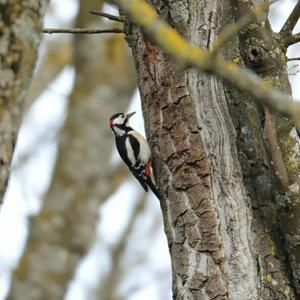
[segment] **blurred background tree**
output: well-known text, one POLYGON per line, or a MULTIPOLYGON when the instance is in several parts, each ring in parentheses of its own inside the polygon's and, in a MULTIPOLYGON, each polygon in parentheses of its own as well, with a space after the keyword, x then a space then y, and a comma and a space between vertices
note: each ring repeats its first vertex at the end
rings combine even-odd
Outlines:
MULTIPOLYGON (((171 299, 171 268, 159 204, 151 195, 147 199, 142 190, 114 156, 113 138, 106 121, 114 112, 139 109, 134 66, 129 50, 122 34, 100 35, 53 35, 44 38, 34 78, 27 95, 26 106, 28 112, 18 138, 18 146, 14 156, 13 172, 0 218, 0 231, 7 239, 0 251, 0 268, 1 272, 0 291, 2 298, 7 293, 9 299, 154 299, 171 299), (9 273, 15 264, 15 268, 9 293, 7 286, 9 273), (9 242, 15 235, 9 234, 16 231, 24 234, 16 241, 9 242), (20 263, 17 257, 21 255, 26 233, 28 237, 20 263), (29 225, 23 215, 32 216, 29 225)), ((195 80, 196 71, 178 72, 166 57, 133 27, 130 43, 133 45, 148 133, 153 145, 161 147, 162 159, 156 155, 161 187, 166 188, 162 181, 168 182, 165 162, 174 163, 165 156, 170 138, 184 151, 185 141, 179 129, 185 127, 185 121, 196 124, 200 120, 193 120, 188 109, 184 77, 189 76, 191 84, 200 84, 202 95, 195 94, 191 97, 203 100, 200 116, 208 123, 200 124, 202 141, 193 138, 194 145, 208 147, 212 153, 220 150, 217 145, 233 146, 234 129, 239 139, 238 154, 233 158, 223 149, 209 157, 213 179, 226 178, 220 187, 222 203, 234 197, 231 188, 245 199, 253 198, 254 220, 251 225, 257 237, 254 244, 257 262, 255 266, 239 264, 231 275, 249 273, 251 268, 260 268, 258 289, 263 299, 293 299, 285 264, 280 257, 283 248, 279 249, 276 240, 278 226, 271 228, 277 220, 271 188, 277 189, 264 143, 260 122, 261 112, 255 105, 247 101, 248 97, 203 74, 195 80), (170 94, 174 100, 179 96, 184 109, 171 111, 172 118, 167 120, 168 110, 164 107, 165 124, 158 120, 159 108, 170 94), (239 174, 225 173, 230 160, 236 164, 239 160, 242 166, 239 174), (214 99, 223 99, 226 94, 231 117, 224 105, 226 101, 210 106, 214 99), (245 187, 240 181, 231 186, 231 180, 240 177, 242 172, 246 180, 245 187), (165 131, 152 135, 162 124, 165 131), (225 166, 217 158, 226 157, 225 166), (243 189, 248 191, 247 197, 241 193, 243 189), (227 116, 222 122, 221 114, 227 116), (249 151, 254 146, 256 153, 249 151), (217 123, 210 126, 213 119, 217 123)), ((199 229, 208 248, 202 249, 193 225, 198 220, 190 209, 184 210, 186 185, 179 175, 170 187, 164 212, 166 224, 174 222, 174 232, 167 226, 170 250, 173 257, 173 282, 174 294, 179 300, 186 292, 195 299, 202 299, 204 292, 216 299, 226 299, 226 287, 218 285, 219 243, 215 249, 217 239, 210 234, 205 241, 204 232, 216 229, 216 224, 207 224, 215 217, 209 214, 206 225, 200 222, 199 229), (194 254, 200 249, 201 254, 189 268, 190 249, 194 254), (201 275, 202 268, 207 268, 207 274, 201 275), (197 266, 198 273, 189 272, 197 266)), ((229 6, 224 5, 223 14, 214 10, 218 5, 213 1, 203 9, 201 5, 188 13, 193 21, 187 25, 184 21, 188 7, 172 3, 168 6, 161 6, 159 1, 154 3, 158 11, 186 37, 200 45, 207 43, 229 19, 233 20, 229 6), (196 23, 208 24, 203 30, 196 23), (194 35, 193 28, 200 28, 194 35)), ((50 1, 45 23, 47 27, 94 27, 98 28, 123 27, 119 24, 89 14, 90 10, 102 10, 118 14, 114 8, 96 0, 82 1, 61 1, 50 1)), ((237 39, 223 48, 223 55, 231 60, 241 62, 237 39)), ((229 232, 239 229, 228 206, 222 208, 227 214, 229 232)), ((243 247, 248 244, 237 240, 232 243, 235 253, 247 252, 243 247)), ((207 168, 200 164, 199 171, 205 186, 209 188, 207 168)), ((206 192, 193 186, 188 198, 206 192)), ((229 201, 233 209, 247 214, 247 209, 229 201)), ((274 8, 273 16, 279 18, 280 12, 274 8)), ((197 128, 190 128, 195 138, 197 128)), ((192 198, 191 206, 198 204, 192 198)), ((199 208, 213 211, 212 207, 199 208)), ((247 285, 248 277, 242 278, 247 285)), ((214 181, 214 187, 220 186, 214 181)), ((249 297, 256 297, 254 292, 249 297)))
MULTIPOLYGON (((25 214, 39 213, 32 217, 26 249, 14 274, 9 295, 9 299, 62 299, 67 292, 70 281, 82 281, 75 278, 76 268, 81 260, 83 266, 94 260, 92 271, 77 271, 80 276, 92 277, 94 283, 78 292, 76 288, 69 289, 70 298, 74 299, 84 293, 83 299, 118 299, 145 292, 144 288, 153 290, 149 293, 161 295, 162 299, 167 299, 170 292, 170 267, 168 263, 159 264, 167 255, 162 229, 162 222, 157 201, 147 199, 142 191, 132 179, 128 177, 129 173, 125 167, 112 157, 114 139, 107 124, 109 116, 118 111, 126 111, 134 96, 133 109, 139 109, 134 67, 130 52, 123 35, 113 34, 100 35, 50 36, 44 38, 35 75, 27 95, 26 106, 29 110, 24 122, 25 136, 30 134, 28 149, 15 153, 12 180, 2 213, 8 217, 10 205, 18 205, 12 198, 16 197, 14 178, 18 177, 24 198, 25 214), (154 257, 162 246, 165 250, 165 257, 153 264, 154 257), (56 144, 58 144, 55 166, 52 172, 49 167, 49 163, 54 157, 56 144), (40 164, 25 180, 24 176, 32 164, 40 164), (144 265, 149 265, 145 273, 138 270, 144 265), (135 271, 141 273, 138 280, 133 280, 135 271), (110 199, 115 193, 124 199, 110 199), (47 165, 38 163, 40 155, 47 165), (48 179, 50 182, 48 191, 44 194, 48 179), (162 286, 167 286, 164 293, 160 292, 162 286), (105 232, 102 227, 112 226, 105 232), (39 203, 39 197, 43 197, 43 203, 39 203), (103 211, 99 218, 99 206, 103 211), (104 204, 109 198, 107 209, 104 204), (112 213, 112 205, 116 211, 112 213), (83 257, 89 253, 85 261, 83 257)), ((65 5, 51 0, 45 22, 51 25, 66 27, 120 27, 119 23, 111 22, 89 14, 90 10, 116 10, 98 1, 71 1, 65 5)), ((12 268, 6 261, 2 266, 3 274, 0 292, 5 293, 5 266, 12 268)), ((18 142, 22 144, 22 130, 18 142)), ((22 211, 17 218, 21 219, 22 211)))
POLYGON ((1 143, 0 150, 0 163, 1 167, 0 178, 0 208, 7 185, 11 161, 13 156, 14 146, 16 142, 17 134, 22 117, 22 109, 26 92, 30 82, 37 57, 38 46, 40 42, 43 19, 47 1, 37 1, 18 1, 15 3, 6 3, 6 0, 1 7, 0 34, 1 51, 0 52, 1 65, 0 92, 1 129, 0 134, 1 143))

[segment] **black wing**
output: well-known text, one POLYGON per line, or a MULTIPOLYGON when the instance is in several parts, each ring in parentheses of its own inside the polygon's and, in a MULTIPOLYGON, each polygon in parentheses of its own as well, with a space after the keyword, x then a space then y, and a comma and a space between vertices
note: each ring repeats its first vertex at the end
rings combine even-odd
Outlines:
POLYGON ((152 181, 152 179, 147 176, 146 173, 144 164, 141 163, 138 158, 139 153, 140 149, 140 144, 138 140, 132 136, 129 136, 129 140, 132 148, 134 151, 134 156, 136 160, 136 164, 134 168, 131 171, 141 184, 145 190, 146 191, 148 191, 148 186, 160 201, 161 197, 155 185, 152 181))
POLYGON ((123 136, 116 137, 116 143, 119 154, 122 159, 126 164, 130 170, 131 172, 140 183, 146 192, 148 191, 148 187, 145 181, 143 174, 143 168, 139 161, 137 160, 139 149, 140 146, 138 140, 136 144, 134 139, 132 139, 129 135, 129 140, 132 148, 134 151, 134 156, 137 162, 136 167, 132 167, 131 164, 130 160, 128 159, 128 155, 126 147, 126 141, 127 135, 123 135, 123 136))

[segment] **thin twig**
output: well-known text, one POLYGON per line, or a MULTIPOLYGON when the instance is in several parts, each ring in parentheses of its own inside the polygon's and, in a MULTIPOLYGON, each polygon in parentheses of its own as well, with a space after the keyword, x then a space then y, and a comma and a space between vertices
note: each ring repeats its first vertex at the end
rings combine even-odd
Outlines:
POLYGON ((291 73, 288 73, 288 76, 297 76, 300 72, 299 70, 297 70, 291 73))
POLYGON ((297 3, 293 10, 286 21, 279 33, 284 38, 288 38, 292 33, 292 32, 296 25, 300 16, 300 1, 297 1, 297 3))
POLYGON ((295 61, 300 60, 300 57, 295 57, 291 58, 288 58, 288 61, 295 61))
POLYGON ((102 12, 90 11, 90 15, 91 14, 103 17, 113 21, 121 22, 125 22, 126 21, 122 18, 117 16, 102 12))
POLYGON ((113 33, 123 33, 125 32, 121 29, 117 28, 105 29, 85 28, 69 28, 71 29, 65 28, 44 28, 43 31, 43 33, 53 34, 54 33, 58 33, 77 34, 94 34, 113 33))
POLYGON ((289 46, 297 43, 300 42, 300 33, 296 33, 298 34, 291 35, 286 37, 285 41, 285 45, 288 47, 289 46))
POLYGON ((296 65, 293 65, 289 68, 288 68, 287 72, 289 76, 293 76, 297 75, 300 71, 297 69, 299 66, 299 64, 294 64, 296 65))

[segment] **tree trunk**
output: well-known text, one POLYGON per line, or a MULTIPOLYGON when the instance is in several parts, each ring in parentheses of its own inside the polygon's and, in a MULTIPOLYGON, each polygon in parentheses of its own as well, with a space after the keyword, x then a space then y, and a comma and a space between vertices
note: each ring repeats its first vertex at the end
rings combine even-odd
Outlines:
MULTIPOLYGON (((273 217, 273 224, 268 224, 268 228, 275 239, 280 237, 280 230, 285 240, 285 248, 295 290, 298 295, 300 295, 300 242, 299 238, 300 230, 300 198, 299 194, 300 176, 299 178, 300 168, 299 137, 291 121, 271 114, 267 109, 264 109, 261 126, 267 143, 267 147, 276 176, 276 182, 274 186, 274 192, 273 203, 269 202, 267 211, 265 205, 261 205, 260 211, 264 211, 265 216, 270 216, 270 210, 273 217), (271 207, 277 204, 277 212, 275 207, 271 207)), ((291 90, 287 72, 287 56, 286 58, 287 47, 285 43, 286 37, 284 34, 275 34, 272 30, 268 20, 262 20, 252 25, 240 32, 239 36, 241 55, 246 65, 260 75, 267 84, 282 90, 291 95, 291 90)), ((238 0, 233 0, 232 5, 236 8, 234 15, 236 21, 243 14, 249 13, 249 7, 256 5, 256 1, 248 1, 248 3, 238 0)))
MULTIPOLYGON (((73 90, 70 99, 66 121, 61 133, 56 165, 49 190, 45 197, 44 204, 40 214, 34 217, 31 224, 29 237, 25 252, 14 275, 9 299, 39 300, 63 299, 78 262, 86 254, 95 238, 96 223, 98 219, 98 207, 114 190, 121 181, 120 177, 125 177, 122 170, 116 174, 111 170, 110 159, 114 140, 107 124, 109 116, 118 111, 124 111, 128 105, 136 85, 132 60, 123 36, 119 35, 103 35, 99 36, 83 35, 75 35, 74 40, 74 61, 76 76, 73 90)), ((93 17, 89 14, 89 10, 101 7, 101 1, 97 0, 80 1, 80 8, 76 26, 81 27, 92 27, 95 22, 101 29, 101 23, 98 17, 93 17)))
POLYGON ((0 164, 1 168, 0 175, 0 205, 6 189, 9 175, 9 171, 18 130, 22 116, 22 106, 31 79, 37 56, 37 51, 41 37, 42 22, 47 1, 23 0, 17 1, 1 1, 0 8, 1 12, 0 31, 0 123, 0 164))
MULTIPOLYGON (((268 112, 254 104, 248 96, 231 88, 214 76, 191 69, 181 71, 134 26, 128 23, 126 30, 129 43, 132 49, 137 71, 147 135, 152 147, 156 172, 156 180, 164 197, 161 203, 172 262, 173 276, 173 295, 175 299, 295 299, 294 288, 290 280, 291 276, 279 226, 277 206, 282 179, 275 176, 280 166, 285 173, 278 174, 286 177, 290 176, 282 151, 276 152, 265 142, 265 137, 274 142, 278 128, 269 123, 268 112), (277 158, 278 166, 274 160, 274 154, 277 158)), ((152 1, 158 12, 188 40, 197 45, 205 48, 210 46, 225 23, 233 22, 233 9, 227 1, 152 1)), ((223 54, 227 59, 243 64, 238 42, 235 38, 224 47, 223 54)), ((287 84, 286 65, 282 62, 264 72, 271 78, 281 74, 278 78, 283 89, 287 84)), ((257 30, 271 38, 271 30, 266 22, 257 30)), ((285 121, 279 121, 285 123, 281 128, 292 130, 292 126, 285 121)), ((279 48, 278 57, 285 55, 284 49, 279 48)))

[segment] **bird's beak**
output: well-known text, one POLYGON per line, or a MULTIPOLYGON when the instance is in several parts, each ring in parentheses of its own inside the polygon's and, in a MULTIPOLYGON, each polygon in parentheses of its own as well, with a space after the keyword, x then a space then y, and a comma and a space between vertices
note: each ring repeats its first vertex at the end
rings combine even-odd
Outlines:
POLYGON ((127 119, 131 118, 136 112, 132 112, 130 113, 127 114, 127 119))

